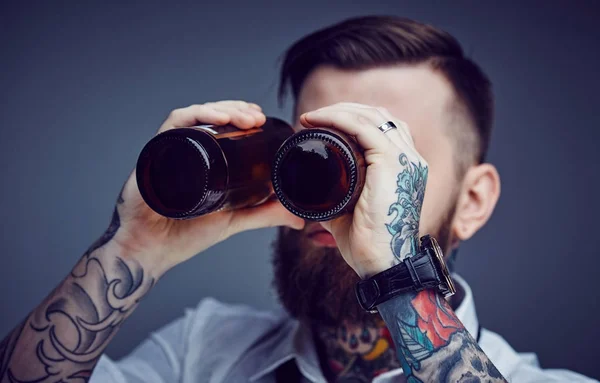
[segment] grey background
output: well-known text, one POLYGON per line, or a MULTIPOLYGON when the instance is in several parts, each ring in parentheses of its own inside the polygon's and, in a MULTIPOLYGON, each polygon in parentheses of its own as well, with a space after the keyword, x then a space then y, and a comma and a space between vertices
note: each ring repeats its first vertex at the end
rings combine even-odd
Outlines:
MULTIPOLYGON (((269 114, 288 118, 289 108, 278 110, 275 101, 277 58, 292 41, 315 29, 351 16, 375 13, 397 14, 426 21, 453 32, 493 79, 497 97, 497 117, 490 158, 502 175, 503 194, 491 222, 462 249, 457 268, 472 285, 482 325, 502 334, 519 351, 537 351, 544 367, 562 367, 600 378, 597 282, 600 265, 597 248, 600 183, 598 173, 600 132, 598 54, 600 36, 597 1, 492 2, 488 1, 378 1, 362 2, 219 2, 215 4, 165 2, 91 5, 80 2, 2 2, 0 8, 0 192, 0 333, 5 334, 69 272, 78 258, 107 226, 115 197, 141 149, 171 109, 194 103, 234 98, 258 102, 269 114)), ((194 306, 202 297, 213 296, 228 302, 244 302, 260 308, 273 308, 269 246, 274 229, 242 234, 205 252, 166 275, 124 326, 107 351, 113 357, 122 357, 153 330, 182 314, 184 307, 194 306)))

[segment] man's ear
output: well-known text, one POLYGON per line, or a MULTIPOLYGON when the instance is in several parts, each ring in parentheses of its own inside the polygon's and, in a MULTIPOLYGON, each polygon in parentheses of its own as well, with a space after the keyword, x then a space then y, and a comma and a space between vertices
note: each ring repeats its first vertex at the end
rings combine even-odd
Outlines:
POLYGON ((500 177, 496 169, 493 165, 485 163, 471 168, 467 172, 463 180, 461 189, 457 203, 453 223, 453 231, 456 238, 461 241, 467 240, 477 232, 489 219, 492 214, 500 195, 500 177))

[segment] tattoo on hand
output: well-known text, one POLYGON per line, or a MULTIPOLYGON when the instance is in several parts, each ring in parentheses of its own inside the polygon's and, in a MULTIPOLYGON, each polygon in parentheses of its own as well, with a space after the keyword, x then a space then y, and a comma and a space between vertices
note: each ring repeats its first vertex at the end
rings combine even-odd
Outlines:
POLYGON ((124 202, 121 193, 109 227, 103 236, 94 243, 84 255, 64 282, 18 327, 9 334, 0 344, 0 383, 31 383, 35 382, 70 383, 87 382, 99 358, 120 325, 154 284, 154 278, 147 276, 140 264, 130 259, 123 259, 113 254, 106 254, 105 246, 114 236, 120 227, 119 206, 124 202))
POLYGON ((397 355, 409 383, 435 382, 469 382, 476 381, 505 382, 503 377, 479 347, 477 343, 468 333, 443 297, 431 290, 425 290, 418 293, 401 296, 383 303, 378 308, 392 334, 399 334, 395 340, 397 355))
MULTIPOLYGON (((471 337, 443 297, 432 290, 425 290, 418 293, 406 294, 387 301, 378 306, 378 310, 394 337, 396 353, 408 383, 437 382, 471 382, 478 381, 505 382, 503 377, 479 347, 476 341, 471 337)), ((416 255, 419 249, 419 228, 420 216, 428 175, 428 168, 420 163, 410 162, 405 154, 400 154, 399 163, 405 167, 398 176, 396 192, 398 196, 397 202, 390 205, 388 215, 394 215, 392 221, 385 226, 392 237, 390 245, 395 258, 394 264, 416 255)))
POLYGON ((395 257, 395 263, 399 262, 418 253, 419 245, 419 227, 420 215, 427 182, 428 171, 428 167, 410 162, 404 153, 399 156, 399 163, 405 167, 403 171, 398 175, 396 192, 398 196, 397 202, 390 205, 388 215, 395 215, 390 223, 386 225, 387 230, 392 236, 391 245, 391 249, 395 257))

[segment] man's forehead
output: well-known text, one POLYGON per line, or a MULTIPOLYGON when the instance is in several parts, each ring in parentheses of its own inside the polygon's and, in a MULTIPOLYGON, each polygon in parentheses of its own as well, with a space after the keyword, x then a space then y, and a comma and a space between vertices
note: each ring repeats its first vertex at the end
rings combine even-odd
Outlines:
POLYGON ((445 124, 449 103, 452 99, 453 93, 451 86, 441 73, 433 70, 429 65, 397 65, 357 71, 342 70, 331 67, 320 67, 313 71, 306 80, 298 98, 297 109, 298 115, 309 111, 340 102, 354 102, 369 105, 385 107, 396 117, 407 122, 411 127, 445 124))

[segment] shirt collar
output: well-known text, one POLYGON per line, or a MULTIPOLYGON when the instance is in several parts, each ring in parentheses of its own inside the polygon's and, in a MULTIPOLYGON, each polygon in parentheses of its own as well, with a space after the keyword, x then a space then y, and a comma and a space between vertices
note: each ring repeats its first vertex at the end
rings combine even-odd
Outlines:
POLYGON ((266 375, 273 372, 279 367, 289 360, 295 358, 298 368, 303 375, 312 382, 321 382, 325 380, 322 374, 311 330, 304 324, 296 320, 290 320, 287 325, 283 326, 279 332, 279 336, 276 336, 268 340, 258 348, 250 351, 254 353, 267 353, 268 356, 260 361, 257 365, 255 373, 249 377, 250 382, 254 382, 266 375))
MULTIPOLYGON (((281 328, 278 335, 258 347, 269 355, 257 363, 256 372, 250 377, 250 381, 254 382, 268 374, 273 372, 284 363, 295 357, 300 372, 311 382, 320 382, 325 381, 320 366, 311 329, 296 320, 291 320, 281 328)), ((464 298, 455 311, 456 315, 473 338, 477 339, 479 328, 472 291, 466 281, 457 274, 452 274, 454 281, 460 285, 464 291, 464 298)), ((385 381, 385 379, 403 373, 400 368, 378 376, 373 382, 385 381)), ((256 349, 251 352, 257 352, 260 350, 256 349)))
POLYGON ((454 273, 452 276, 454 281, 460 285, 464 291, 465 294, 463 299, 455 311, 456 315, 466 329, 474 339, 478 339, 479 328, 479 324, 476 312, 472 290, 466 281, 458 275, 454 273))

